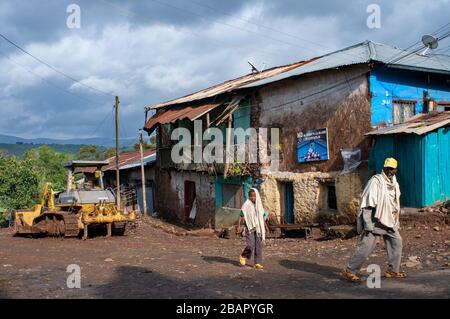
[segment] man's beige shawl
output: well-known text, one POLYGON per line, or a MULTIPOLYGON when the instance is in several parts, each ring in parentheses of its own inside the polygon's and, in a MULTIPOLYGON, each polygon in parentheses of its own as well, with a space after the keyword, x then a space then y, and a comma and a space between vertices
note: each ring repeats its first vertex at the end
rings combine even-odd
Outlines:
POLYGON ((395 176, 393 177, 392 182, 383 172, 373 176, 367 184, 361 196, 359 218, 361 217, 362 209, 371 207, 376 209, 374 217, 382 224, 387 227, 395 229, 399 227, 400 203, 400 190, 399 185, 395 176))

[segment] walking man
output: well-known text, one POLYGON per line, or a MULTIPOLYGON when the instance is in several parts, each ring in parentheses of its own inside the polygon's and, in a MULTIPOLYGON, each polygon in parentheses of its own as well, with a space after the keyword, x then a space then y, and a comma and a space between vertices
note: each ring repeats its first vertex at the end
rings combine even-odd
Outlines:
POLYGON ((383 171, 379 174, 373 176, 367 184, 361 196, 360 209, 357 219, 357 231, 361 236, 355 251, 346 267, 342 272, 343 276, 350 281, 355 282, 360 282, 360 278, 356 273, 360 269, 374 249, 380 237, 383 237, 388 255, 388 269, 385 274, 387 278, 403 278, 407 276, 404 272, 400 272, 400 268, 402 253, 402 239, 399 232, 400 198, 400 189, 395 175, 397 171, 398 162, 393 158, 386 158, 383 171))

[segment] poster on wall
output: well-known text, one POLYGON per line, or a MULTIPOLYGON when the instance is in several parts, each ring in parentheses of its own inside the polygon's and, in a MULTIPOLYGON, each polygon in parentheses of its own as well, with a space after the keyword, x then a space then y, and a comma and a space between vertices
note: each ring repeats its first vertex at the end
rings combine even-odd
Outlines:
POLYGON ((309 131, 303 132, 297 134, 297 154, 299 163, 305 163, 321 161, 325 161, 329 159, 328 134, 327 128, 322 129, 310 130, 309 131))

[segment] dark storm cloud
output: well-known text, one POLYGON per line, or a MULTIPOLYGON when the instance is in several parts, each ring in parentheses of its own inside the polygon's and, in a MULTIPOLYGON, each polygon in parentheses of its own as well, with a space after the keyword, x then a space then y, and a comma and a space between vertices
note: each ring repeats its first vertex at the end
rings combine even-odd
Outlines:
MULTIPOLYGON (((428 33, 449 22, 448 14, 450 5, 448 0, 428 2, 416 0, 390 1, 345 1, 251 0, 247 1, 191 0, 158 0, 136 1, 100 0, 60 0, 32 1, 1 0, 0 5, 0 31, 37 56, 88 85, 121 96, 121 135, 135 136, 144 119, 143 106, 175 98, 248 72, 249 59, 260 67, 279 65, 330 52, 368 39, 401 47, 407 47, 418 40, 424 33, 428 33), (367 6, 376 2, 381 8, 381 29, 369 29, 366 24, 367 6), (73 2, 81 7, 81 29, 68 29, 66 8, 73 2)), ((111 136, 113 131, 110 113, 114 99, 72 82, 38 63, 0 39, 0 79, 0 133, 13 134, 28 137, 70 137, 111 136)))

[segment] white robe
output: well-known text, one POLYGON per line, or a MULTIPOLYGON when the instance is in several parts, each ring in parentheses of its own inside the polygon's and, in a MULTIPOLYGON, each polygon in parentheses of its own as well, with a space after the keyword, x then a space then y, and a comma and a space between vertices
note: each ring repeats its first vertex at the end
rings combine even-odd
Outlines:
POLYGON ((243 205, 241 209, 243 213, 246 224, 249 231, 254 229, 260 237, 261 235, 263 242, 265 239, 265 229, 264 214, 264 210, 261 199, 259 193, 256 189, 252 189, 256 194, 256 200, 255 204, 248 199, 243 205))
POLYGON ((375 208, 375 217, 382 225, 394 229, 399 229, 400 201, 400 188, 395 176, 393 177, 392 182, 383 172, 373 176, 367 184, 361 196, 360 209, 358 220, 361 218, 362 210, 369 207, 375 208))

